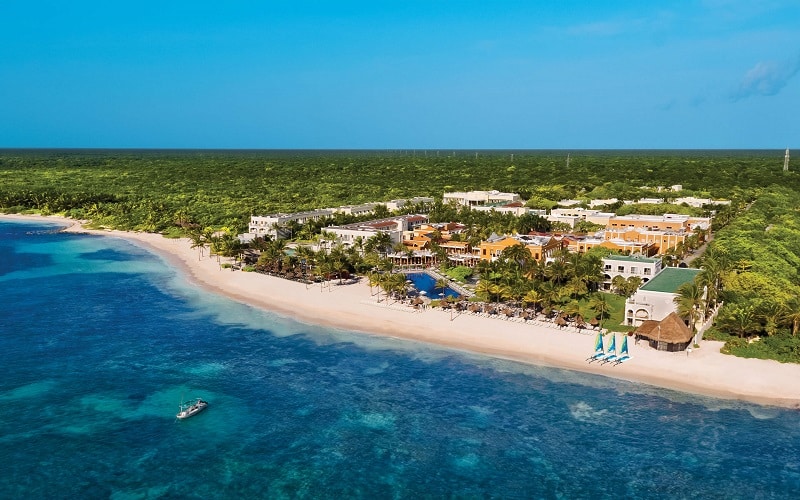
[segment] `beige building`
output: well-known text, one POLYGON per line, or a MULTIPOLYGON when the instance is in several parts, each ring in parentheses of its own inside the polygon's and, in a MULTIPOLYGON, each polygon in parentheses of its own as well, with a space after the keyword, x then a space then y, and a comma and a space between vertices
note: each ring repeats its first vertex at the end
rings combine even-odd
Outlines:
POLYGON ((332 209, 322 209, 320 210, 292 213, 280 213, 263 216, 251 216, 249 224, 249 234, 253 237, 263 237, 268 236, 272 238, 284 238, 289 236, 288 231, 284 226, 288 223, 293 221, 299 224, 304 224, 310 221, 332 216, 334 212, 332 209))
POLYGON ((504 204, 521 201, 520 195, 516 193, 506 193, 494 190, 490 191, 451 192, 443 194, 443 204, 455 203, 459 205, 467 206, 471 207, 476 206, 496 204, 504 204))
POLYGON ((336 235, 337 240, 346 246, 351 246, 360 237, 365 240, 379 233, 385 233, 389 235, 393 244, 400 243, 404 232, 412 230, 419 226, 428 222, 427 216, 421 215, 409 215, 350 224, 342 226, 329 226, 324 229, 336 235))

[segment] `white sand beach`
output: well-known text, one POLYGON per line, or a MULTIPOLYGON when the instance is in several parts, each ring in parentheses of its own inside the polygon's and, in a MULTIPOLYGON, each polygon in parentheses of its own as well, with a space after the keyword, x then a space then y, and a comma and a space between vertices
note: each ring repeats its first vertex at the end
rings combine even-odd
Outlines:
POLYGON ((434 309, 415 311, 405 306, 379 303, 364 280, 356 284, 313 286, 256 273, 221 269, 216 258, 206 255, 200 259, 198 249, 191 249, 189 239, 168 239, 157 234, 114 231, 89 231, 75 221, 62 218, 12 215, 7 217, 57 221, 69 226, 68 231, 92 233, 124 238, 160 255, 172 264, 185 271, 194 283, 238 301, 276 312, 305 322, 400 338, 529 363, 570 369, 672 389, 722 398, 743 400, 763 404, 800 408, 800 365, 734 357, 720 354, 721 342, 705 341, 690 354, 658 352, 643 344, 629 343, 632 359, 620 365, 589 363, 584 360, 593 352, 595 333, 579 334, 536 325, 458 313, 451 322, 451 312, 434 309))

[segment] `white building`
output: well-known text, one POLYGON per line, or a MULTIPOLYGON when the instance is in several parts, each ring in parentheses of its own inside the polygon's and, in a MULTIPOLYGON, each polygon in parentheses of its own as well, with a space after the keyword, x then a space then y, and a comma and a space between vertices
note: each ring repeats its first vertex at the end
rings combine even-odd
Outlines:
POLYGON ((324 229, 336 235, 337 240, 346 246, 350 246, 360 237, 365 240, 379 233, 385 233, 389 235, 393 244, 402 242, 403 231, 410 231, 428 222, 427 216, 421 215, 408 215, 396 217, 349 224, 342 226, 329 226, 324 229))
POLYGON ((386 206, 389 211, 395 211, 399 210, 407 205, 416 205, 421 203, 426 204, 430 204, 434 203, 434 199, 429 197, 415 197, 407 200, 403 199, 391 200, 385 203, 386 206))
POLYGON ((605 226, 607 225, 610 218, 615 216, 615 214, 611 212, 603 212, 596 210, 586 209, 578 207, 573 207, 571 208, 556 208, 550 211, 550 215, 554 218, 549 220, 553 221, 566 222, 569 218, 573 218, 573 223, 569 225, 574 228, 574 222, 580 220, 584 220, 588 222, 605 226))
POLYGON ((334 212, 338 213, 342 213, 350 215, 361 215, 373 213, 375 209, 380 203, 372 202, 358 205, 344 205, 336 208, 330 209, 334 212))
POLYGON ((730 205, 730 200, 714 200, 709 198, 683 197, 674 199, 674 204, 685 204, 689 206, 697 208, 701 208, 707 205, 730 205))
POLYGON ((288 231, 284 226, 288 223, 292 221, 302 224, 312 220, 318 220, 322 218, 332 216, 334 212, 332 209, 322 209, 320 210, 292 213, 279 213, 263 216, 251 216, 249 226, 249 234, 254 235, 251 237, 260 237, 269 236, 272 238, 281 238, 289 236, 288 231))
POLYGON ((633 277, 637 277, 641 278, 643 284, 648 282, 662 271, 662 260, 657 258, 652 258, 636 255, 629 256, 619 255, 611 255, 603 259, 603 266, 604 278, 603 289, 610 290, 612 281, 616 276, 620 276, 626 279, 633 277))
POLYGON ((515 202, 521 200, 520 195, 516 193, 506 193, 493 190, 491 191, 483 191, 455 192, 445 193, 443 197, 443 203, 448 204, 452 202, 465 206, 475 206, 515 202))
POLYGON ((599 206, 610 205, 617 203, 619 200, 616 198, 611 198, 609 199, 598 199, 590 200, 589 203, 590 208, 595 208, 599 206))
POLYGON ((535 210, 530 209, 519 203, 513 203, 506 206, 490 206, 492 205, 475 206, 471 207, 471 210, 489 212, 494 211, 498 213, 508 213, 518 217, 529 213, 535 210))
POLYGON ((677 307, 674 300, 681 285, 692 281, 701 270, 697 269, 668 267, 664 269, 656 276, 643 286, 631 297, 627 300, 625 306, 626 310, 625 321, 628 326, 640 326, 644 321, 649 320, 661 321, 672 312, 677 312, 677 307))

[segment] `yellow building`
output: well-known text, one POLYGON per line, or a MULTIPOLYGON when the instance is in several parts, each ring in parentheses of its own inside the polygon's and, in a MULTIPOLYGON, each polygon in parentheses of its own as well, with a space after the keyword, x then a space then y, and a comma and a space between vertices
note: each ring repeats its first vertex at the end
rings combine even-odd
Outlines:
POLYGON ((563 248, 562 241, 552 236, 539 236, 517 235, 513 236, 494 237, 482 242, 480 246, 480 260, 486 260, 493 261, 497 259, 505 248, 515 245, 523 244, 529 251, 535 260, 545 260, 553 255, 555 251, 563 248))
POLYGON ((616 242, 633 243, 654 246, 656 254, 663 255, 680 243, 684 242, 691 232, 666 230, 667 231, 639 229, 623 229, 613 230, 607 229, 604 233, 604 237, 607 241, 616 242))

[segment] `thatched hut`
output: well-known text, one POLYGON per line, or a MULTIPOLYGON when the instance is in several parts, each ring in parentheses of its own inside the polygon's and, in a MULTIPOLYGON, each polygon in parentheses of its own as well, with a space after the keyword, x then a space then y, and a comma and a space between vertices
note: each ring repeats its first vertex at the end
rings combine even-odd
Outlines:
POLYGON ((658 350, 674 352, 684 350, 691 345, 694 336, 692 331, 676 313, 672 312, 667 317, 660 321, 650 320, 644 321, 637 329, 634 334, 638 340, 643 339, 647 340, 650 346, 658 350))

